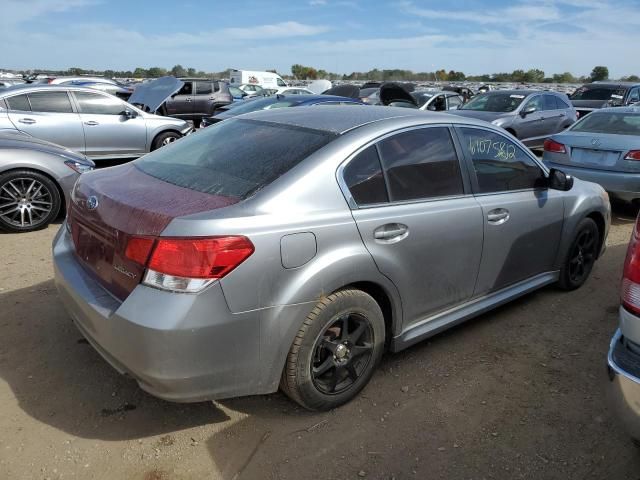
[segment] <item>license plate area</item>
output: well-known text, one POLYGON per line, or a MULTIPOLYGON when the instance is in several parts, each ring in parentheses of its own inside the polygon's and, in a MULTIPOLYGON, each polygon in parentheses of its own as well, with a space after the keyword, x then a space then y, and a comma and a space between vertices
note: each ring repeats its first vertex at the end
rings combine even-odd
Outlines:
POLYGON ((574 163, 589 166, 603 168, 610 167, 615 165, 620 155, 620 152, 612 151, 588 149, 577 148, 573 148, 571 157, 574 163))

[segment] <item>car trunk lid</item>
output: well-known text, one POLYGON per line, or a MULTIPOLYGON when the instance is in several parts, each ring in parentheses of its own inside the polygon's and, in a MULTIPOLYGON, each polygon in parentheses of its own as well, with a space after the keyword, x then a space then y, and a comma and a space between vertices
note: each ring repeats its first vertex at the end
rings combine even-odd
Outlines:
POLYGON ((237 203, 238 199, 189 190, 149 176, 131 164, 124 165, 82 175, 74 190, 68 214, 75 250, 81 264, 108 292, 123 301, 142 279, 145 267, 130 260, 125 255, 128 240, 133 236, 157 237, 174 218, 201 212, 213 210, 237 203))
POLYGON ((624 158, 630 149, 620 147, 627 144, 629 136, 611 134, 603 135, 586 132, 567 132, 552 139, 565 145, 567 153, 562 155, 554 155, 553 163, 564 164, 584 168, 604 170, 609 170, 633 173, 640 173, 640 161, 634 160, 625 160, 624 158))

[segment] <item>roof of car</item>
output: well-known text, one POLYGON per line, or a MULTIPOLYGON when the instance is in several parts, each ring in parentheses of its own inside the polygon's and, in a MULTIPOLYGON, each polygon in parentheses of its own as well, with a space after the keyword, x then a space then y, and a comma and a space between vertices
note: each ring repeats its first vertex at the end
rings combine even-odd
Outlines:
POLYGON ((596 110, 591 113, 625 113, 640 114, 640 105, 637 106, 631 105, 630 106, 616 107, 612 107, 604 108, 596 110))
POLYGON ((553 94, 558 94, 558 92, 549 91, 536 89, 510 89, 508 90, 491 90, 485 93, 488 94, 501 94, 518 95, 522 95, 526 96, 534 94, 544 93, 553 94))
POLYGON ((20 84, 8 87, 4 89, 0 90, 0 96, 7 96, 8 94, 17 93, 24 91, 37 91, 41 90, 54 91, 63 91, 74 90, 85 91, 95 93, 105 94, 105 92, 91 88, 78 85, 63 85, 55 84, 57 85, 45 84, 20 84))
POLYGON ((341 106, 320 106, 304 108, 284 108, 258 111, 246 114, 241 118, 271 122, 341 134, 359 127, 378 121, 390 120, 396 118, 413 118, 420 119, 427 123, 469 123, 486 125, 486 122, 477 121, 473 119, 451 115, 439 112, 427 112, 416 109, 380 106, 351 106, 347 105, 341 106))

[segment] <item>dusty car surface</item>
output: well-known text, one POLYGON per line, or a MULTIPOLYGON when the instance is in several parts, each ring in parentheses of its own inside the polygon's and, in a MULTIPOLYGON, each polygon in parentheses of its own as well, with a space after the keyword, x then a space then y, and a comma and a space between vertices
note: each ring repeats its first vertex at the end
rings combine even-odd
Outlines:
POLYGON ((397 352, 445 329, 538 288, 555 283, 566 290, 581 287, 602 250, 610 222, 609 198, 600 186, 567 177, 560 171, 547 169, 522 144, 497 127, 467 118, 389 107, 318 106, 255 112, 219 123, 127 165, 84 174, 75 186, 67 220, 52 242, 56 283, 70 316, 89 341, 118 371, 130 373, 144 390, 167 400, 192 401, 274 392, 279 387, 307 409, 330 409, 352 399, 369 381, 385 349, 397 352))
POLYGON ((543 161, 551 168, 558 168, 579 178, 600 184, 614 197, 622 201, 633 202, 640 199, 640 107, 619 107, 598 110, 584 117, 564 132, 554 135, 545 141, 543 161))
POLYGON ((609 387, 609 396, 613 406, 627 431, 635 442, 640 446, 640 217, 638 217, 629 244, 623 272, 623 277, 621 289, 621 305, 619 309, 619 326, 611 341, 608 355, 609 387))
POLYGON ((553 134, 560 132, 574 123, 577 119, 576 111, 568 101, 567 97, 554 92, 531 90, 501 90, 488 92, 474 97, 467 103, 458 109, 451 112, 453 114, 487 121, 506 130, 529 147, 536 148, 542 147, 545 139, 553 134))
POLYGON ((0 130, 0 229, 13 232, 23 232, 36 230, 45 227, 55 219, 68 201, 71 189, 81 173, 92 170, 95 164, 83 156, 66 148, 11 130, 0 130))
POLYGON ((192 130, 190 125, 181 120, 149 114, 112 95, 86 87, 39 85, 24 85, 10 88, 0 91, 0 129, 13 129, 43 140, 58 144, 81 153, 94 160, 137 157, 175 141, 192 130))

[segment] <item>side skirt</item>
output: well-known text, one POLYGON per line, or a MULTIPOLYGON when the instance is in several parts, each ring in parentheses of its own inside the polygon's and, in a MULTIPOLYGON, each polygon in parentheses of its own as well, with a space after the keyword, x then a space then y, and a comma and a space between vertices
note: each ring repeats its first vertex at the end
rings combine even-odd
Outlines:
POLYGON ((391 352, 398 352, 449 328, 504 304, 512 300, 559 280, 559 270, 540 274, 490 294, 473 299, 468 302, 426 318, 413 325, 391 340, 390 348, 391 352))

